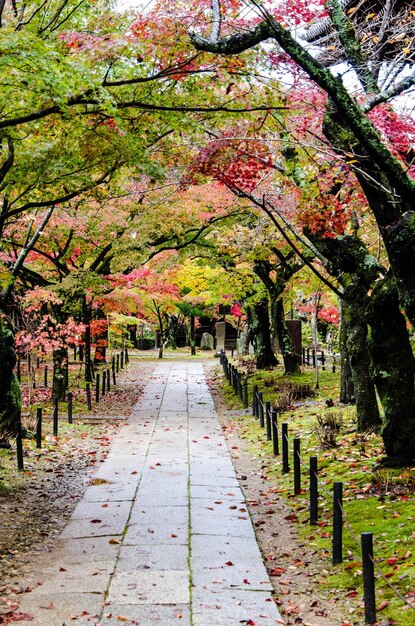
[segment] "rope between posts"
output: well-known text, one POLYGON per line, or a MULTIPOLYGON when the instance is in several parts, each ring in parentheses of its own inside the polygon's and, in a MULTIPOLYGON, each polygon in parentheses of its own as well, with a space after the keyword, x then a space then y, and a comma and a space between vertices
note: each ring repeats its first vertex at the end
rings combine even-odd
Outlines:
MULTIPOLYGON (((415 611, 415 605, 408 601, 403 595, 388 579, 384 574, 376 561, 369 554, 369 557, 373 564, 374 568, 378 574, 396 596, 399 599, 407 606, 415 611)), ((349 521, 344 508, 340 502, 338 502, 342 517, 351 537, 359 548, 361 550, 361 542, 359 538, 355 533, 349 521)), ((313 472, 321 491, 330 501, 334 495, 328 491, 322 482, 317 472, 313 472)), ((260 399, 258 391, 255 395, 258 408, 261 406, 262 412, 266 413, 266 405, 263 400, 260 399)), ((306 465, 299 451, 297 449, 296 453, 301 465, 305 467, 306 465)), ((289 440, 288 435, 284 433, 283 436, 287 444, 289 445, 289 440)), ((277 420, 274 420, 271 415, 272 422, 277 423, 277 420)))
POLYGON ((347 518, 344 508, 339 502, 338 505, 342 514, 343 519, 345 523, 345 524, 349 531, 351 536, 360 549, 361 547, 361 543, 359 539, 355 533, 354 532, 350 523, 347 518))
MULTIPOLYGON (((398 598, 407 605, 415 611, 415 605, 411 603, 401 594, 399 590, 394 587, 384 574, 379 566, 373 558, 369 554, 369 557, 373 564, 378 574, 398 598)), ((342 517, 349 532, 351 536, 359 548, 361 550, 361 543, 358 537, 354 532, 345 512, 344 508, 339 502, 339 507, 342 513, 342 517)))
MULTIPOLYGON (((398 589, 390 582, 374 559, 369 555, 375 569, 378 574, 396 596, 398 598, 411 609, 415 610, 415 605, 408 601, 398 589)), ((340 502, 338 504, 345 524, 352 538, 358 547, 361 550, 361 542, 359 538, 355 533, 349 521, 344 508, 340 502)), ((328 491, 322 482, 317 472, 314 472, 315 477, 321 490, 326 497, 331 500, 334 495, 328 491)), ((264 412, 266 410, 266 406, 264 402, 260 400, 258 392, 256 394, 256 400, 264 412)), ((299 451, 297 449, 296 453, 301 465, 305 467, 306 465, 299 451)), ((283 436, 287 444, 289 444, 289 440, 288 435, 284 433, 283 436)))
POLYGON ((369 554, 369 557, 373 564, 377 572, 384 581, 397 597, 405 604, 412 609, 415 610, 415 605, 411 603, 394 587, 383 573, 379 566, 371 556, 369 554))

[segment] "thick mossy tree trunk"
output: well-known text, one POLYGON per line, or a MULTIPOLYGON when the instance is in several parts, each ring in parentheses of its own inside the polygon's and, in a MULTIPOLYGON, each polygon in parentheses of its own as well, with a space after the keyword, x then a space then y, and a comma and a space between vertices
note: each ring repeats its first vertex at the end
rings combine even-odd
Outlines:
POLYGON ((378 431, 381 425, 381 421, 375 389, 370 370, 370 359, 367 340, 368 328, 362 304, 366 293, 361 293, 361 289, 351 286, 345 290, 343 308, 343 321, 346 333, 346 344, 348 359, 350 365, 356 406, 357 430, 361 432, 372 430, 378 431))
POLYGON ((260 301, 249 308, 249 312, 248 321, 256 359, 256 365, 257 369, 269 369, 276 366, 277 360, 273 352, 272 347, 270 327, 270 322, 268 306, 268 298, 265 297, 260 301))
POLYGON ((334 238, 328 238, 314 234, 309 234, 319 251, 330 261, 329 269, 331 274, 339 280, 343 286, 342 318, 343 330, 343 344, 346 348, 348 364, 350 365, 356 409, 358 430, 363 431, 372 429, 379 430, 381 423, 374 385, 370 368, 371 359, 369 345, 367 340, 368 330, 367 308, 368 304, 368 293, 373 283, 380 279, 382 269, 376 260, 370 255, 362 241, 355 235, 346 235, 334 238))
POLYGON ((64 400, 65 394, 68 387, 68 370, 67 366, 68 362, 68 349, 63 347, 53 351, 53 374, 52 397, 58 401, 64 400))
POLYGON ((341 363, 340 384, 340 394, 339 399, 342 404, 355 404, 355 399, 352 374, 347 346, 347 328, 344 319, 343 311, 344 307, 343 300, 340 300, 341 317, 339 336, 339 346, 341 363))
POLYGON ((285 320, 284 305, 282 295, 281 297, 271 302, 271 309, 272 323, 275 330, 278 342, 282 355, 284 364, 285 374, 289 375, 296 374, 300 372, 299 358, 295 351, 294 345, 285 320))
POLYGON ((372 362, 373 377, 384 412, 382 431, 387 464, 401 466, 413 463, 415 459, 415 403, 414 384, 415 364, 405 320, 400 310, 398 294, 393 277, 389 276, 383 281, 376 285, 371 296, 369 345, 372 362))

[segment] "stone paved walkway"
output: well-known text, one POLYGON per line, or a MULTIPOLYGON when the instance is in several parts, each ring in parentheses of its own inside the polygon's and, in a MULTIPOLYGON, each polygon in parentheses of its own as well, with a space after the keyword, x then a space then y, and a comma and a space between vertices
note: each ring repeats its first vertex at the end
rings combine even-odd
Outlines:
POLYGON ((279 623, 280 617, 270 593, 272 589, 256 541, 253 529, 204 376, 202 364, 195 362, 163 362, 157 366, 127 424, 118 433, 106 461, 100 467, 51 554, 28 567, 26 582, 33 590, 19 597, 20 610, 30 612, 36 618, 29 624, 53 626, 76 624, 120 624, 202 626, 235 626, 240 624, 273 625, 279 623))

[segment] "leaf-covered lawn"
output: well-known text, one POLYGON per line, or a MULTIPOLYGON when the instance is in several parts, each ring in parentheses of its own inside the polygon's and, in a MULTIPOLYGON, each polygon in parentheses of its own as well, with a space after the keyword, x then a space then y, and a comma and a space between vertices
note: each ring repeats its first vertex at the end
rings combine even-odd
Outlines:
MULTIPOLYGON (((376 573, 376 601, 379 623, 415 625, 415 533, 414 529, 415 509, 415 467, 400 469, 383 468, 379 465, 383 452, 381 438, 373 433, 356 433, 353 408, 338 405, 338 375, 326 371, 320 373, 320 388, 312 398, 296 402, 279 416, 279 423, 286 422, 289 429, 290 451, 290 464, 292 468, 292 437, 301 437, 302 479, 302 494, 295 497, 293 493, 293 473, 282 475, 281 457, 273 457, 271 442, 267 442, 265 429, 261 429, 258 421, 250 415, 235 419, 244 438, 250 441, 253 453, 264 460, 264 470, 279 494, 283 494, 292 511, 290 520, 296 522, 301 538, 313 549, 316 561, 323 561, 325 566, 319 581, 321 588, 355 599, 349 615, 345 617, 344 624, 361 624, 364 619, 362 596, 362 570, 359 540, 361 532, 373 532, 375 562, 385 578, 376 573), (343 507, 347 521, 343 528, 343 564, 332 566, 332 487, 334 482, 343 482, 343 507), (317 526, 309 526, 308 465, 310 456, 318 456, 319 478, 319 521, 317 526), (341 424, 328 438, 323 423, 341 424), (389 581, 404 599, 398 597, 388 586, 389 581), (326 447, 325 442, 335 441, 334 447, 326 447), (326 400, 333 401, 335 406, 328 408, 326 400)), ((251 400, 253 385, 257 383, 265 398, 273 404, 278 398, 278 386, 285 379, 281 371, 261 372, 250 377, 249 386, 251 400)), ((230 405, 237 408, 238 400, 228 384, 224 382, 223 393, 230 405)), ((303 375, 289 378, 299 383, 313 382, 314 372, 309 368, 303 375)))

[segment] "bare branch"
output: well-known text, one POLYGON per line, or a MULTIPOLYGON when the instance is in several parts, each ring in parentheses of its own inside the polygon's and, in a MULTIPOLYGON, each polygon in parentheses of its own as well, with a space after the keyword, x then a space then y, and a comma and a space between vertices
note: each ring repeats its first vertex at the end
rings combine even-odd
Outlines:
POLYGON ((363 107, 364 113, 369 111, 379 104, 386 102, 399 95, 406 91, 415 85, 415 70, 411 75, 403 79, 394 86, 389 89, 388 90, 374 96, 367 101, 363 107))

